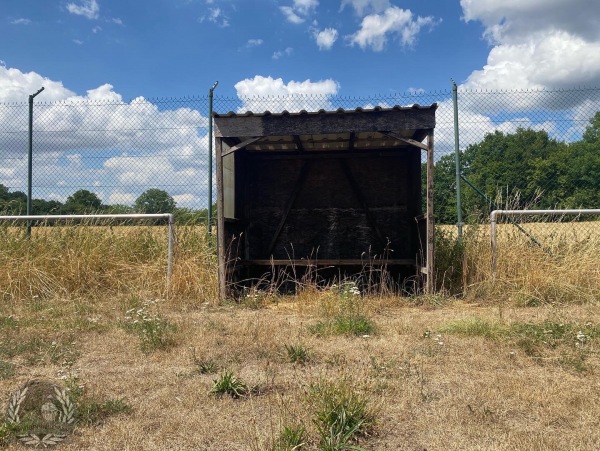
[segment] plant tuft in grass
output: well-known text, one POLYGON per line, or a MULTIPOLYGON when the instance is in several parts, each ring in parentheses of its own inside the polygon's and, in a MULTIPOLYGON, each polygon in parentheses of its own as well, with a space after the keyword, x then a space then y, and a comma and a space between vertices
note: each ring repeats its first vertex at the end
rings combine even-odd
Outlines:
POLYGON ((218 395, 228 395, 236 399, 243 397, 249 394, 250 390, 247 384, 241 379, 237 377, 230 371, 223 371, 218 379, 214 380, 214 385, 209 392, 218 395))
POLYGON ((141 350, 145 353, 149 353, 155 350, 164 349, 174 344, 174 340, 173 335, 176 330, 175 326, 159 316, 158 314, 150 314, 148 310, 148 305, 152 302, 148 301, 142 307, 129 309, 126 313, 124 326, 127 331, 134 333, 139 336, 141 350))
POLYGON ((96 426, 102 424, 107 418, 121 414, 130 414, 133 408, 122 398, 118 398, 116 399, 111 399, 101 402, 93 400, 82 399, 78 405, 76 413, 76 417, 78 424, 86 426, 96 426))
POLYGON ((361 314, 344 314, 340 313, 332 319, 320 321, 309 327, 309 331, 314 334, 319 336, 334 335, 359 336, 370 335, 376 332, 375 324, 368 318, 361 314))
POLYGON ((191 348, 192 355, 192 359, 195 366, 199 374, 211 374, 216 372, 218 368, 217 364, 213 360, 209 359, 202 359, 197 357, 195 352, 195 348, 191 348))
POLYGON ((280 433, 279 437, 273 447, 273 451, 298 451, 304 448, 306 444, 306 428, 302 425, 285 425, 280 433))
POLYGON ((308 351, 303 345, 299 344, 293 345, 295 344, 284 345, 287 354, 289 359, 291 363, 303 364, 307 362, 309 357, 308 351))
POLYGON ((15 367, 12 363, 1 360, 0 361, 0 380, 7 379, 8 379, 14 375, 15 371, 15 367))
POLYGON ((316 408, 316 417, 314 421, 320 437, 319 449, 324 451, 355 450, 362 449, 356 446, 359 438, 367 436, 374 425, 374 416, 365 398, 357 392, 344 381, 339 381, 335 383, 323 382, 311 386, 311 395, 316 408))
POLYGON ((469 336, 480 336, 491 339, 499 338, 506 335, 510 332, 508 328, 498 323, 487 321, 476 317, 463 319, 450 322, 440 328, 438 332, 469 336))

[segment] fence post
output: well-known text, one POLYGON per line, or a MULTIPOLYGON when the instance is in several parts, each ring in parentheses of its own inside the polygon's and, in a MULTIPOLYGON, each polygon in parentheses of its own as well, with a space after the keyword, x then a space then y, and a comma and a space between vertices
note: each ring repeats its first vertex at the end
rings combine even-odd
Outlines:
POLYGON ((463 230, 461 190, 461 173, 459 141, 458 103, 457 86, 453 79, 452 82, 453 101, 454 115, 454 126, 455 148, 456 193, 457 207, 457 226, 459 239, 462 239, 463 230))
MULTIPOLYGON (((30 216, 32 215, 32 150, 33 128, 33 99, 45 89, 42 86, 37 92, 29 96, 29 113, 28 136, 28 183, 27 206, 27 215, 30 216)), ((27 237, 29 238, 31 234, 31 221, 27 221, 27 237)))
POLYGON ((208 128, 208 176, 208 199, 207 222, 207 230, 209 235, 211 234, 212 222, 212 168, 213 164, 212 159, 213 145, 212 141, 213 129, 212 131, 213 125, 212 117, 213 107, 213 93, 218 84, 218 81, 216 81, 209 91, 208 128))

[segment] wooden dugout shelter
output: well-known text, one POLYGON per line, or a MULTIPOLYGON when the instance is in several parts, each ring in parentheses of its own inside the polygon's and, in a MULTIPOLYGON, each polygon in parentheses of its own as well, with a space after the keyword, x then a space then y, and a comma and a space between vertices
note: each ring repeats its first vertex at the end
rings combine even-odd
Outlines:
POLYGON ((217 228, 219 295, 223 300, 240 284, 250 284, 277 267, 358 269, 377 264, 397 277, 422 276, 426 292, 433 292, 434 250, 433 178, 435 112, 438 104, 427 106, 400 107, 291 113, 214 113, 217 192, 217 228), (426 153, 426 212, 422 211, 422 152, 426 153))

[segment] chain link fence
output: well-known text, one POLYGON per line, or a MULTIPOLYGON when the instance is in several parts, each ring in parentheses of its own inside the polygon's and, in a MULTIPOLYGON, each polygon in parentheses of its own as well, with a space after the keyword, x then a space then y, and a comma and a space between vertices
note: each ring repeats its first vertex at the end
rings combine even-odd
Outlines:
MULTIPOLYGON (((81 212, 87 208, 125 212, 140 207, 142 194, 160 203, 160 194, 167 194, 180 213, 193 214, 208 209, 209 152, 208 131, 209 98, 205 97, 173 99, 140 99, 105 101, 34 103, 33 118, 32 198, 34 214, 81 212)), ((462 214, 466 221, 487 217, 492 209, 553 208, 599 208, 600 197, 600 89, 505 91, 467 91, 458 89, 458 123, 462 181, 462 214)), ((436 213, 438 224, 457 224, 454 116, 452 90, 365 97, 345 97, 325 95, 298 95, 279 97, 226 98, 215 95, 213 109, 219 113, 309 111, 401 106, 438 104, 435 146, 436 158, 436 213)), ((28 165, 28 104, 0 104, 0 211, 23 215, 26 201, 28 165)))

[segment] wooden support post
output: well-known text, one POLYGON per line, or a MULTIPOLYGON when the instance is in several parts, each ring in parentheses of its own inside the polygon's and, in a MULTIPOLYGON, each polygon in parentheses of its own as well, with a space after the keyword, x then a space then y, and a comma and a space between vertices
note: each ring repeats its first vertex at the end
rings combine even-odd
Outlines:
POLYGON ((218 264, 218 275, 219 297, 219 301, 225 301, 227 294, 226 265, 225 244, 224 221, 224 197, 223 172, 222 138, 217 138, 215 143, 217 190, 217 242, 218 264))
POLYGON ((426 214, 427 246, 426 253, 427 257, 426 266, 427 270, 426 281, 426 294, 433 294, 435 287, 435 239, 434 206, 434 139, 433 128, 428 132, 427 148, 427 197, 426 214))

